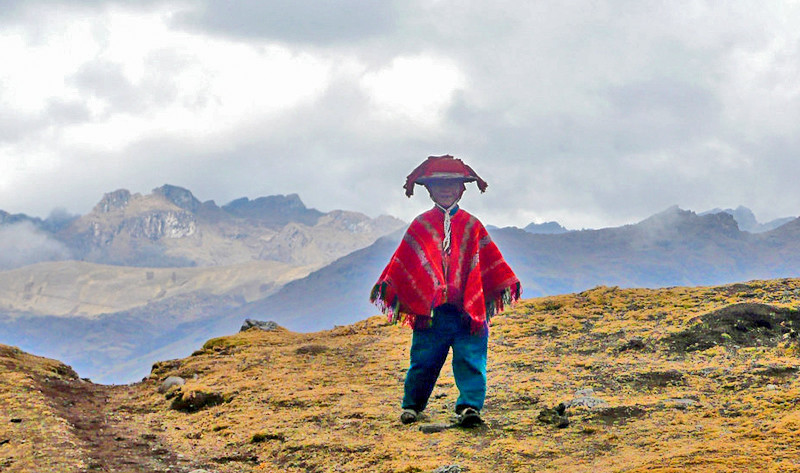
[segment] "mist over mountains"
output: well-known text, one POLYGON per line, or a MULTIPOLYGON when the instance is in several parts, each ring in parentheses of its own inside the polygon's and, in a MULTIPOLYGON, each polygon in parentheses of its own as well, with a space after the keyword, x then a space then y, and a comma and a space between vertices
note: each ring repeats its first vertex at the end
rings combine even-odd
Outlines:
POLYGON ((717 208, 698 214, 703 215, 718 213, 726 213, 731 215, 736 221, 739 227, 743 231, 747 231, 753 233, 760 233, 772 230, 781 226, 791 221, 794 217, 779 218, 763 223, 758 222, 753 212, 750 209, 740 206, 735 209, 721 209, 717 208))
MULTIPOLYGON (((245 318, 274 321, 294 331, 315 331, 348 324, 379 313, 368 301, 369 290, 401 239, 406 223, 389 216, 374 218, 342 210, 325 213, 306 207, 297 195, 241 198, 219 207, 214 201, 201 202, 187 189, 165 185, 144 196, 122 189, 106 194, 89 214, 75 217, 60 211, 43 220, 0 211, 0 342, 70 363, 83 376, 107 383, 131 382, 147 374, 153 361, 186 356, 207 339, 237 331, 245 318)), ((698 213, 673 207, 635 224, 595 230, 567 230, 556 222, 529 225, 526 229, 489 227, 491 235, 521 279, 525 297, 577 292, 596 286, 650 287, 711 285, 752 279, 796 276, 800 260, 800 220, 792 218, 760 224, 746 208, 698 213)))

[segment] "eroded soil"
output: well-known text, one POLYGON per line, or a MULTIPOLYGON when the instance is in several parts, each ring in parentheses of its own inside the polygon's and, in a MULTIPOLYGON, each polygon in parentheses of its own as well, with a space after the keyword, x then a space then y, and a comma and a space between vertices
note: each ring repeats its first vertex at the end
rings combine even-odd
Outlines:
POLYGON ((45 379, 39 382, 39 387, 58 415, 68 422, 77 438, 83 453, 84 466, 81 470, 90 472, 149 473, 188 471, 189 462, 175 454, 161 441, 159 427, 145 425, 135 422, 130 402, 133 388, 129 386, 109 386, 96 384, 82 380, 45 379))

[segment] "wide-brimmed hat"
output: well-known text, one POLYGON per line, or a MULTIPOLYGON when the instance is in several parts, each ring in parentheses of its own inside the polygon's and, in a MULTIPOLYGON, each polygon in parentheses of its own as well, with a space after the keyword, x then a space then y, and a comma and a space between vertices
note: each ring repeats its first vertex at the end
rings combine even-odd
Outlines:
POLYGON ((405 194, 410 198, 413 194, 415 184, 423 185, 434 180, 457 180, 463 182, 475 182, 481 192, 485 192, 488 185, 484 180, 480 178, 474 170, 460 160, 450 155, 444 155, 442 156, 430 156, 407 176, 406 182, 404 186, 405 190, 405 194))

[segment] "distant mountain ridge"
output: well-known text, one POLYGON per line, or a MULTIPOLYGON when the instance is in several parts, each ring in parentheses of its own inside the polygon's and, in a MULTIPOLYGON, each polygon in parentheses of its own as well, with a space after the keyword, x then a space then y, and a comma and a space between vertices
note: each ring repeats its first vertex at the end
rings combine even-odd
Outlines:
MULTIPOLYGON (((70 362, 82 374, 106 382, 126 382, 145 375, 152 360, 184 356, 200 341, 236 331, 244 318, 273 320, 295 331, 320 330, 357 321, 379 312, 367 301, 370 289, 397 246, 406 224, 387 215, 372 219, 361 214, 340 210, 325 213, 306 208, 297 195, 237 199, 220 207, 212 201, 202 202, 186 189, 165 185, 144 196, 122 189, 106 194, 89 214, 82 216, 54 215, 44 220, 0 212, 0 243, 4 232, 21 232, 11 240, 41 250, 36 264, 0 272, 0 341, 70 362), (46 245, 35 243, 46 236, 46 245), (83 259, 81 263, 60 260, 83 259)), ((675 206, 634 224, 619 227, 545 234, 510 228, 490 227, 490 233, 522 281, 525 297, 577 292, 599 285, 638 287, 723 284, 734 281, 796 276, 800 260, 800 219, 794 219, 768 232, 747 232, 730 212, 699 214, 675 206)))
POLYGON ((524 228, 524 230, 530 233, 543 234, 559 234, 568 232, 568 230, 557 222, 555 221, 547 221, 549 222, 537 223, 531 223, 524 228))
POLYGON ((760 233, 772 230, 792 221, 795 217, 787 217, 775 219, 764 223, 758 222, 753 212, 748 208, 743 206, 739 206, 735 209, 724 209, 717 208, 697 214, 702 216, 707 214, 724 213, 730 214, 737 222, 741 230, 753 233, 760 233))
MULTIPOLYGON (((344 209, 325 212, 307 208, 297 194, 237 199, 221 207, 213 201, 200 202, 188 189, 166 184, 145 195, 119 189, 105 194, 89 213, 78 217, 56 212, 45 220, 0 211, 0 250, 0 301, 0 341, 69 360, 77 369, 90 376, 102 376, 133 359, 146 359, 150 352, 161 350, 190 335, 195 330, 215 330, 215 318, 252 300, 268 296, 288 282, 305 275, 406 225, 401 220, 385 215, 374 218, 344 209)), ((117 382, 141 375, 143 365, 133 370, 118 371, 103 380, 117 382)), ((189 342, 175 345, 174 356, 182 355, 189 342)))
POLYGON ((319 267, 405 225, 400 219, 384 215, 373 219, 359 213, 338 210, 326 213, 305 207, 297 194, 260 197, 254 200, 243 197, 219 208, 213 201, 200 202, 189 190, 166 184, 146 195, 134 194, 124 188, 105 194, 91 212, 82 216, 53 215, 44 220, 21 214, 10 214, 0 210, 0 231, 18 225, 29 225, 45 236, 62 245, 65 254, 58 258, 124 266, 155 267, 216 266, 242 263, 255 260, 271 260, 312 267, 319 267))
POLYGON ((237 199, 223 206, 222 210, 237 217, 259 220, 271 225, 282 226, 292 222, 302 223, 306 225, 315 225, 324 214, 318 210, 306 208, 297 194, 261 197, 251 200, 244 198, 237 199))
POLYGON ((156 266, 165 267, 230 265, 255 260, 274 260, 304 266, 319 267, 345 254, 369 244, 377 238, 404 225, 402 221, 386 215, 373 219, 355 212, 335 211, 326 213, 306 208, 297 194, 262 197, 252 200, 241 198, 219 208, 214 201, 200 202, 189 190, 165 184, 148 195, 133 194, 123 189, 106 194, 89 214, 79 217, 52 235, 70 249, 75 259, 97 263, 130 266, 156 266))
MULTIPOLYGON (((772 230, 793 220, 796 217, 789 217, 779 218, 763 223, 758 222, 754 213, 748 208, 743 206, 739 206, 735 209, 726 209, 716 208, 703 212, 698 213, 699 217, 710 214, 726 213, 732 216, 737 223, 740 230, 755 233, 760 233, 772 230)), ((538 234, 558 234, 570 231, 554 220, 549 222, 538 223, 532 222, 522 229, 528 232, 538 234)))
MULTIPOLYGON (((701 286, 746 280, 798 276, 800 265, 800 219, 795 219, 772 231, 756 234, 740 230, 733 216, 724 212, 701 215, 674 206, 635 224, 596 230, 572 231, 560 234, 534 234, 512 227, 490 229, 490 233, 522 282, 524 298, 577 292, 600 285, 632 287, 701 286)), ((323 268, 288 284, 267 298, 246 304, 231 314, 232 320, 244 317, 269 318, 293 330, 322 330, 336 324, 349 324, 379 311, 367 301, 369 290, 397 246, 403 233, 397 232, 377 240, 373 245, 350 254, 323 268), (299 302, 303 294, 314 294, 314 300, 299 302)))

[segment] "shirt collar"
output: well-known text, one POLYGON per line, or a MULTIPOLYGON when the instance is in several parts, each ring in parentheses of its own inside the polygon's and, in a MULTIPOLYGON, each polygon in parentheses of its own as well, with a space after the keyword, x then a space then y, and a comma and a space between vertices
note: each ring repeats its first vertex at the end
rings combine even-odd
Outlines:
MULTIPOLYGON (((456 205, 450 210, 450 215, 451 217, 455 215, 458 211, 460 206, 456 205)), ((444 213, 445 209, 437 204, 435 207, 444 213)))

